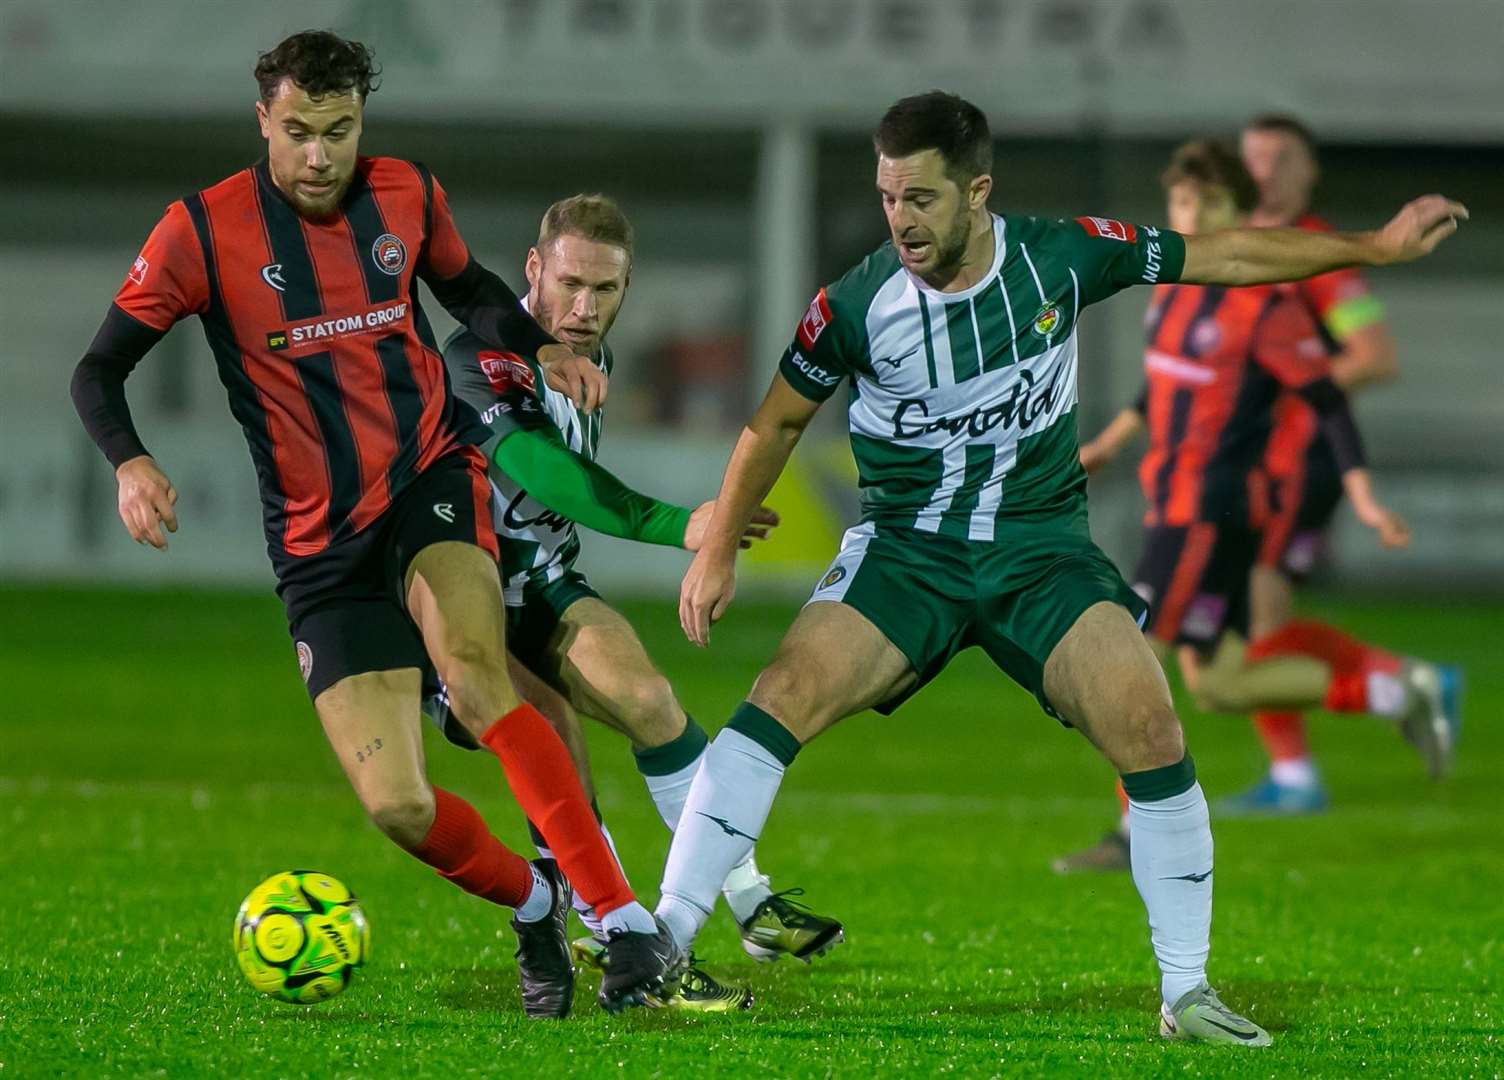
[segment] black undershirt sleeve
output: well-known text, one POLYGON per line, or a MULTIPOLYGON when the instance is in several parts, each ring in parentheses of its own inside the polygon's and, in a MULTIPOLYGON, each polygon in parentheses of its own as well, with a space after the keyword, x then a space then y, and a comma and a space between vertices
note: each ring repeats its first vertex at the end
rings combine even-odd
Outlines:
POLYGON ((1145 382, 1130 407, 1135 412, 1141 417, 1147 419, 1149 388, 1147 382, 1145 382))
POLYGON ((76 367, 70 385, 71 398, 85 428, 113 467, 117 467, 128 460, 148 453, 135 428, 124 391, 125 380, 137 364, 165 334, 135 319, 116 305, 112 305, 88 350, 76 367))
POLYGON ((483 267, 472 257, 460 273, 449 279, 439 279, 419 269, 422 278, 438 301, 453 316, 492 347, 518 353, 529 359, 535 359, 538 349, 557 341, 544 331, 522 306, 518 298, 500 277, 483 267))
POLYGON ((1340 472, 1365 467, 1366 461, 1360 433, 1349 407, 1347 396, 1330 377, 1324 377, 1306 384, 1296 391, 1317 411, 1319 425, 1331 448, 1340 472))

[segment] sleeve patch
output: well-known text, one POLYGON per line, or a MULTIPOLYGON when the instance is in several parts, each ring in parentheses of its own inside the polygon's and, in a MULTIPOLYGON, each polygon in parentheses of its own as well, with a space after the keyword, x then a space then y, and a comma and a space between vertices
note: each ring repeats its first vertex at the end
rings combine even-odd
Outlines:
POLYGON ((826 297, 826 291, 822 288, 813 300, 798 326, 797 335, 801 344, 808 350, 813 349, 818 338, 829 325, 832 320, 832 315, 826 297))
POLYGON ((149 268, 149 262, 143 254, 136 257, 128 274, 128 280, 138 285, 144 285, 145 276, 149 268))
POLYGON ((1137 231, 1134 225, 1117 220, 1091 216, 1082 216, 1075 219, 1089 234, 1098 238, 1115 240, 1128 243, 1136 243, 1137 231))
POLYGON ((524 359, 516 354, 496 351, 478 351, 477 359, 492 388, 499 395, 518 389, 530 394, 536 393, 536 382, 531 368, 524 359))

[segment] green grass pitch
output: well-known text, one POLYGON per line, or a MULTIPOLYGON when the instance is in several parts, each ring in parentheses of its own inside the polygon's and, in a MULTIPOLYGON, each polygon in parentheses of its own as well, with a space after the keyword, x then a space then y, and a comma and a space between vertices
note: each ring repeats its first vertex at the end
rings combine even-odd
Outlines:
MULTIPOLYGON (((1156 979, 1143 911, 1128 878, 1057 879, 1046 869, 1050 856, 1096 838, 1115 812, 1107 766, 973 653, 893 718, 854 718, 808 749, 790 772, 758 853, 778 887, 803 886, 811 903, 844 919, 849 943, 818 964, 757 966, 742 954, 723 910, 699 945, 710 970, 754 985, 759 1003, 750 1014, 701 1018, 641 1012, 612 1020, 594 1006, 595 979, 584 976, 568 1023, 530 1024, 521 1015, 505 915, 443 883, 373 831, 344 783, 300 686, 278 603, 269 595, 44 590, 5 588, 0 762, 0 1080, 36 1076, 518 1076, 889 1075, 1500 1076, 1504 1063, 1504 684, 1498 653, 1504 608, 1477 604, 1312 605, 1312 611, 1395 648, 1464 662, 1471 678, 1459 769, 1436 787, 1393 733, 1367 718, 1318 716, 1313 732, 1335 807, 1316 821, 1218 823, 1212 975, 1227 1000, 1273 1030, 1276 1046, 1260 1053, 1160 1043, 1155 1035, 1156 979), (362 896, 373 927, 374 959, 343 998, 308 1009, 260 998, 241 980, 230 950, 230 923, 243 894, 270 871, 316 867, 344 879, 362 896)), ((668 604, 626 607, 688 706, 712 730, 729 714, 788 622, 790 608, 743 605, 718 629, 709 663, 683 642, 668 604)), ((603 806, 638 890, 653 899, 667 840, 621 740, 598 728, 591 735, 603 806)), ((526 832, 491 757, 452 750, 428 733, 430 776, 473 800, 504 839, 526 851, 526 832)), ((1210 797, 1253 781, 1259 764, 1247 723, 1186 714, 1189 740, 1210 797)))

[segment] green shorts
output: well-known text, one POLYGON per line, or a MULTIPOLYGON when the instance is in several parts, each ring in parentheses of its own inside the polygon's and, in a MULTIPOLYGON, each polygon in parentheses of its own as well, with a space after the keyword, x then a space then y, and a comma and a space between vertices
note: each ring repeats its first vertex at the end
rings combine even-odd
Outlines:
POLYGON ((1149 607, 1125 582, 1114 564, 1091 540, 1084 513, 1054 521, 1000 526, 993 542, 968 541, 901 527, 864 523, 845 532, 839 553, 813 592, 808 603, 839 601, 862 613, 905 655, 920 679, 910 689, 876 708, 887 715, 933 678, 961 651, 978 645, 1011 678, 1033 694, 1049 715, 1059 718, 1043 692, 1043 669, 1047 657, 1084 611, 1102 600, 1124 606, 1142 627, 1149 607))
POLYGON ((564 612, 576 601, 588 597, 600 598, 581 572, 569 569, 560 578, 539 587, 530 584, 523 589, 523 603, 518 606, 507 606, 507 647, 529 670, 541 675, 548 671, 551 660, 550 646, 564 612))

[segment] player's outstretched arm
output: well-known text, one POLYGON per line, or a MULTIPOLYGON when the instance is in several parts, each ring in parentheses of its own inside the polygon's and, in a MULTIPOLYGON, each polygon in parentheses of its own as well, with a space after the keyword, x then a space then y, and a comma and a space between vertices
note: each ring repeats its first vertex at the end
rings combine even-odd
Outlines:
POLYGON ((1430 253, 1469 216, 1466 207, 1441 195, 1428 195, 1407 203, 1382 229, 1366 232, 1320 232, 1295 228, 1247 228, 1184 236, 1186 253, 1180 280, 1185 283, 1236 286, 1298 280, 1348 266, 1384 266, 1412 261, 1430 253))
POLYGON ((723 615, 735 593, 734 559, 737 547, 820 404, 795 390, 780 373, 775 375, 766 397, 741 434, 731 455, 703 542, 681 584, 680 623, 691 643, 704 647, 709 642, 709 626, 723 615))
POLYGON ((1101 433, 1080 448, 1080 464, 1090 476, 1113 460, 1121 451, 1144 427, 1144 416, 1138 407, 1122 409, 1101 433))

